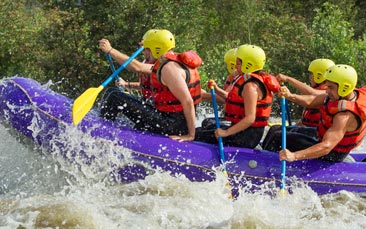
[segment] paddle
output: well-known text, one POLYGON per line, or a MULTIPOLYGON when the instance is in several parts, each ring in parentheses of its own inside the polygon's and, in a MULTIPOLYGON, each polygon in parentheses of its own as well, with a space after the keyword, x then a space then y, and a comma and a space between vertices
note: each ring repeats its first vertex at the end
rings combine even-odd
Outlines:
MULTIPOLYGON (((218 114, 218 110, 216 100, 215 90, 213 86, 211 86, 210 89, 212 101, 214 112, 215 120, 216 124, 216 128, 220 128, 220 123, 218 114)), ((226 168, 226 162, 224 153, 224 149, 222 137, 218 137, 218 143, 220 155, 220 159, 221 163, 223 166, 223 172, 228 178, 228 174, 226 168)), ((229 198, 232 199, 232 195, 231 192, 229 198)), ((227 186, 229 186, 229 180, 227 183, 227 186)))
POLYGON ((288 124, 290 127, 292 125, 290 111, 289 112, 288 100, 285 99, 285 103, 287 116, 288 124))
MULTIPOLYGON (((282 128, 281 134, 282 150, 285 149, 286 149, 286 100, 284 96, 282 96, 281 99, 281 111, 282 121, 281 130, 282 128)), ((286 176, 286 160, 282 160, 281 163, 281 179, 280 192, 281 194, 285 194, 286 192, 285 188, 286 176)))
MULTIPOLYGON (((115 67, 113 63, 112 57, 111 56, 109 52, 107 55, 106 55, 110 65, 110 67, 112 71, 113 74, 116 70, 115 67)), ((118 82, 119 78, 118 73, 115 77, 118 82)))
POLYGON ((77 125, 84 117, 89 111, 92 107, 98 95, 122 70, 126 68, 126 67, 132 60, 136 58, 136 56, 142 52, 144 48, 142 45, 138 50, 133 53, 119 68, 115 71, 97 88, 90 88, 88 89, 74 101, 72 112, 72 116, 74 125, 77 125))
MULTIPOLYGON (((116 70, 114 65, 113 62, 111 55, 109 53, 106 55, 110 65, 110 67, 112 71, 113 74, 116 70)), ((126 88, 121 85, 117 86, 120 88, 121 88, 122 91, 126 93, 130 93, 126 90, 126 88)), ((115 77, 118 83, 120 80, 120 79, 118 75, 115 76, 115 77)))
MULTIPOLYGON (((288 126, 291 126, 292 124, 290 112, 288 104, 288 100, 285 100, 285 106, 287 117, 288 126)), ((282 121, 281 123, 268 123, 268 126, 271 127, 273 126, 282 125, 282 121)))

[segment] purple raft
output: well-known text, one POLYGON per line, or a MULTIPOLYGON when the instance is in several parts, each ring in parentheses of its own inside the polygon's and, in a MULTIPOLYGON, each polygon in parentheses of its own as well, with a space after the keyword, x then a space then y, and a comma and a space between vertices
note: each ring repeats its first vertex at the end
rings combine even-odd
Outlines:
MULTIPOLYGON (((78 126, 73 126, 71 114, 73 100, 57 93, 31 79, 19 77, 4 79, 0 87, 0 119, 8 123, 15 129, 41 146, 53 150, 55 146, 54 141, 50 143, 54 136, 64 132, 66 128, 75 128, 97 139, 102 139, 119 148, 129 149, 129 156, 134 160, 127 160, 129 163, 122 162, 125 157, 123 153, 107 151, 103 154, 117 154, 122 163, 114 161, 108 163, 111 167, 112 174, 117 181, 124 182, 130 182, 142 179, 158 168, 170 172, 173 176, 184 174, 189 180, 198 182, 203 181, 211 181, 215 179, 216 173, 215 168, 220 168, 220 158, 218 146, 199 142, 178 142, 163 136, 134 130, 123 122, 111 122, 99 117, 95 110, 88 113, 78 126), (43 126, 35 132, 33 127, 35 118, 38 126, 43 126)), ((319 194, 334 193, 343 190, 361 193, 366 193, 366 163, 360 161, 366 158, 366 152, 355 154, 357 162, 353 163, 345 162, 333 163, 317 160, 309 160, 287 163, 287 177, 295 177, 303 181, 319 194)), ((253 192, 259 186, 269 181, 274 182, 279 188, 280 180, 280 162, 278 158, 278 153, 263 150, 231 147, 225 147, 226 169, 229 175, 230 185, 236 193, 250 181, 253 192)), ((66 142, 58 142, 57 146, 61 155, 71 162, 76 157, 85 164, 91 165, 98 155, 89 155, 81 150, 70 149, 66 142)), ((86 144, 80 140, 80 145, 86 144)))

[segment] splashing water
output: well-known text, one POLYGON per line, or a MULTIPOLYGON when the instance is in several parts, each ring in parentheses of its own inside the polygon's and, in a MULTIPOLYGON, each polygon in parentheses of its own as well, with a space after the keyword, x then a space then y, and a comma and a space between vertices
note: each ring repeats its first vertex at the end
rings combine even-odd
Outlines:
MULTIPOLYGON (((29 140, 20 135, 3 123, 0 128, 0 228, 179 228, 366 228, 366 200, 356 194, 348 192, 319 196, 305 184, 298 181, 291 182, 293 194, 284 196, 267 194, 279 191, 269 182, 262 186, 258 192, 250 193, 246 189, 240 190, 240 196, 234 201, 228 199, 228 191, 225 185, 227 178, 217 168, 217 179, 212 182, 191 182, 183 175, 173 177, 168 173, 157 170, 143 180, 124 184, 116 183, 110 178, 111 168, 109 162, 121 163, 118 155, 109 154, 107 159, 101 152, 107 150, 114 150, 115 145, 91 137, 73 128, 66 128, 64 132, 52 138, 49 143, 52 147, 45 149, 39 147, 29 140), (82 150, 98 159, 92 161, 92 165, 85 165, 82 158, 75 158, 73 154, 75 150, 82 150), (60 143, 68 147, 66 158, 73 158, 73 161, 66 160, 57 152, 60 143)), ((42 127, 37 124, 35 116, 30 129, 39 131, 42 127)), ((117 149, 127 155, 124 159, 128 163, 130 150, 124 149, 117 149)), ((246 183, 251 186, 250 179, 246 183)))

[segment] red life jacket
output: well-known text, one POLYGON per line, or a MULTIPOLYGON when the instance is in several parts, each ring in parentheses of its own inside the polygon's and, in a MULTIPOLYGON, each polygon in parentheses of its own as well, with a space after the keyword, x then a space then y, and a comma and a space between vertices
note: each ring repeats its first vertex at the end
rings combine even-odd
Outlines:
POLYGON ((241 75, 234 83, 234 87, 232 89, 228 94, 228 96, 226 100, 225 119, 230 121, 234 124, 242 120, 245 116, 245 107, 244 105, 245 101, 241 95, 245 84, 249 82, 253 82, 257 83, 259 87, 261 87, 263 92, 264 98, 257 102, 256 111, 256 118, 254 122, 251 126, 254 127, 263 127, 267 125, 269 117, 271 112, 272 106, 273 96, 272 92, 278 92, 280 86, 277 81, 275 77, 267 73, 262 72, 260 73, 253 73, 241 75))
POLYGON ((366 88, 357 89, 353 90, 359 95, 356 101, 352 101, 342 100, 332 102, 327 98, 324 103, 324 107, 320 108, 321 118, 318 127, 318 133, 320 140, 323 138, 326 132, 332 125, 333 119, 336 114, 343 111, 350 111, 358 118, 359 126, 355 131, 346 132, 344 136, 340 142, 334 147, 332 151, 343 153, 349 153, 353 149, 360 145, 364 136, 366 132, 366 88))
POLYGON ((223 87, 224 90, 226 90, 231 84, 234 78, 234 76, 231 72, 231 74, 229 74, 227 78, 223 87))
MULTIPOLYGON (((302 114, 302 124, 309 127, 317 127, 319 123, 320 117, 320 113, 319 109, 307 108, 305 108, 302 114)), ((313 89, 320 90, 324 90, 326 89, 326 85, 324 84, 322 84, 318 86, 313 89)))
POLYGON ((223 87, 223 89, 226 91, 231 85, 232 87, 232 83, 237 79, 235 78, 239 77, 239 73, 237 71, 233 71, 233 72, 229 74, 227 78, 223 87))
POLYGON ((167 60, 163 62, 159 60, 155 62, 153 68, 151 77, 152 99, 156 108, 160 111, 165 112, 183 112, 183 107, 179 100, 178 100, 168 88, 168 87, 162 84, 160 78, 160 72, 163 67, 167 62, 172 61, 176 62, 185 70, 186 74, 186 82, 191 96, 195 105, 201 102, 201 88, 200 77, 198 72, 197 67, 201 65, 202 61, 198 55, 192 51, 188 51, 176 54, 170 53, 165 54, 164 56, 167 60))
MULTIPOLYGON (((142 97, 148 99, 146 98, 150 98, 152 94, 151 87, 151 74, 143 73, 139 73, 139 80, 140 84, 141 92, 142 97)), ((144 63, 152 64, 155 62, 153 61, 147 61, 144 63)))

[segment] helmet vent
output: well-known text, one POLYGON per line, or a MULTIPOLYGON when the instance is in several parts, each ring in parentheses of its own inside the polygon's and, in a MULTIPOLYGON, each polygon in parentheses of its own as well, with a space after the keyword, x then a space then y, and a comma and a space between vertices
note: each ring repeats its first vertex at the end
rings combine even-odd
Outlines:
POLYGON ((251 63, 247 63, 246 68, 246 69, 250 69, 252 66, 252 64, 251 63))
POLYGON ((161 50, 161 48, 160 47, 156 47, 155 50, 156 53, 159 57, 161 50))
POLYGON ((346 84, 343 86, 343 87, 342 91, 345 92, 350 88, 350 86, 346 84))

